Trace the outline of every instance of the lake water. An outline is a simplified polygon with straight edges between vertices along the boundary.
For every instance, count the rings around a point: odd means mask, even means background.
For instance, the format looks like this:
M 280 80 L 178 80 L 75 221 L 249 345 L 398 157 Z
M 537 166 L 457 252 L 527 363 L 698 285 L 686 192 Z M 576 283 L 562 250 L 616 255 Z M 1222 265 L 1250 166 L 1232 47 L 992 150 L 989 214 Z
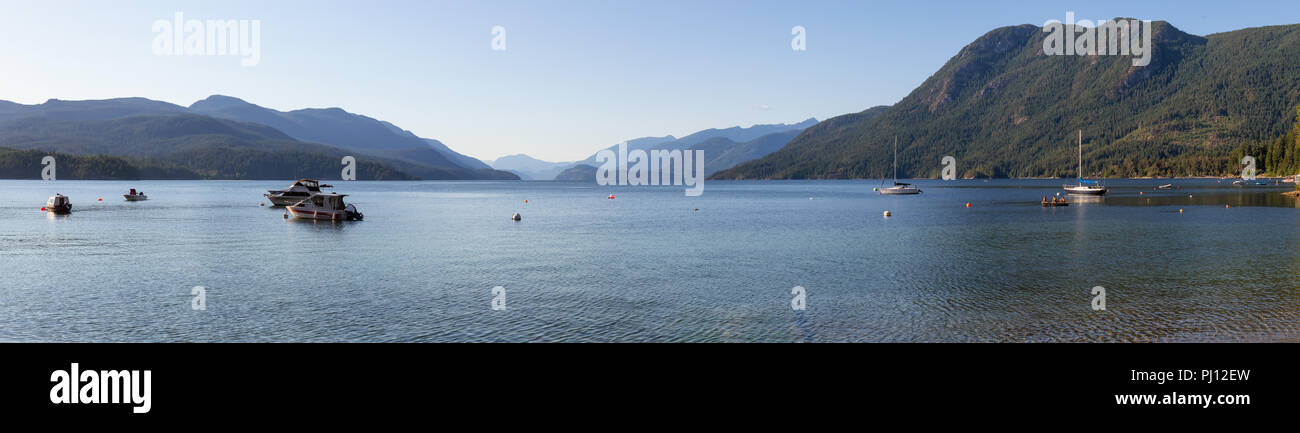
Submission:
M 0 341 L 675 341 L 818 342 L 1284 341 L 1300 339 L 1300 209 L 1276 187 L 1239 188 L 1212 180 L 1177 180 L 1178 190 L 1153 192 L 1154 180 L 1111 180 L 1111 196 L 1062 208 L 1041 208 L 1039 198 L 1060 191 L 1061 180 L 920 181 L 920 196 L 877 196 L 874 181 L 707 182 L 703 196 L 686 198 L 681 187 L 602 187 L 587 183 L 517 182 L 336 182 L 338 189 L 367 216 L 364 222 L 333 223 L 284 220 L 282 208 L 260 207 L 263 192 L 291 182 L 231 181 L 0 181 Z M 55 192 L 70 196 L 75 208 L 71 216 L 49 216 L 38 209 Z M 120 195 L 130 187 L 146 191 L 152 200 L 127 204 Z M 791 309 L 794 286 L 806 288 L 806 311 Z M 1093 311 L 1091 288 L 1105 287 L 1106 310 Z M 206 311 L 191 309 L 194 286 L 205 287 Z M 505 310 L 492 310 L 494 286 L 505 287 Z

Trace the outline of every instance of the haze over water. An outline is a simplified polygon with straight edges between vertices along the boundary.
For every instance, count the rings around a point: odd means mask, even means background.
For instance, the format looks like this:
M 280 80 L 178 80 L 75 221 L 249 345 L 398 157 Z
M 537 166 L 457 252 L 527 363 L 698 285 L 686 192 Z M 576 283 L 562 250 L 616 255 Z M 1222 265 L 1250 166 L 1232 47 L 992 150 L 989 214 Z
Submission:
M 1277 188 L 1240 188 L 1212 180 L 1179 180 L 1177 191 L 1151 191 L 1157 180 L 1111 181 L 1111 196 L 1052 210 L 1038 206 L 1039 198 L 1060 191 L 1061 180 L 919 181 L 920 196 L 877 196 L 877 181 L 707 182 L 702 197 L 685 197 L 681 187 L 603 187 L 588 183 L 528 182 L 333 182 L 366 216 L 365 222 L 331 223 L 284 220 L 282 208 L 258 207 L 265 190 L 286 187 L 289 181 L 2 181 L 0 192 L 0 341 L 774 341 L 1275 341 L 1300 339 L 1300 209 Z M 71 216 L 49 216 L 38 209 L 55 192 L 70 196 L 75 210 Z M 807 288 L 807 311 L 791 310 L 793 286 Z M 506 287 L 506 311 L 491 311 L 492 287 Z M 206 287 L 206 311 L 191 310 L 192 287 Z M 1106 311 L 1091 309 L 1093 286 L 1106 288 Z M 129 204 L 120 197 L 129 187 L 145 191 L 151 200 Z

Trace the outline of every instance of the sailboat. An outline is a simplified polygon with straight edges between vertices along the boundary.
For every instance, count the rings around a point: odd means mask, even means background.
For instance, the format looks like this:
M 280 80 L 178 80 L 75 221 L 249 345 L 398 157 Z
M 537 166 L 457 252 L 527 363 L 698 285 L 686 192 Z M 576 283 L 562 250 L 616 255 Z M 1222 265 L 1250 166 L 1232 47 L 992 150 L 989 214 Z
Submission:
M 1079 160 L 1078 183 L 1076 186 L 1063 185 L 1063 189 L 1069 194 L 1074 195 L 1103 195 L 1107 193 L 1108 189 L 1104 186 L 1100 186 L 1096 180 L 1084 180 L 1082 166 L 1082 144 L 1081 131 L 1080 129 L 1078 143 Z
M 878 193 L 882 195 L 906 195 L 917 194 L 921 192 L 918 188 L 907 183 L 901 183 L 897 181 L 897 137 L 895 137 L 894 149 L 893 174 L 893 186 L 880 188 L 878 189 Z

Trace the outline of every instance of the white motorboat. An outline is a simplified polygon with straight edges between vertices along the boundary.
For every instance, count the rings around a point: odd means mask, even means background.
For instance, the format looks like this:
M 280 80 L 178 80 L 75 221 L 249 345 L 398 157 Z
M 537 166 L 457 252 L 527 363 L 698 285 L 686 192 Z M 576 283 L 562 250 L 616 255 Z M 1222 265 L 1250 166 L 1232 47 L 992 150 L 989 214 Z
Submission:
M 349 221 L 360 221 L 365 217 L 353 205 L 345 204 L 343 198 L 347 194 L 325 193 L 317 193 L 291 206 L 286 207 L 287 215 L 297 219 Z
M 1079 161 L 1078 182 L 1076 186 L 1063 185 L 1063 189 L 1069 194 L 1074 195 L 1104 195 L 1109 191 L 1106 187 L 1099 185 L 1097 181 L 1084 179 L 1082 167 L 1082 150 L 1081 131 L 1080 129 L 1078 143 Z
M 878 189 L 878 194 L 883 195 L 912 195 L 922 192 L 919 188 L 907 183 L 901 183 L 897 181 L 897 137 L 895 137 L 894 149 L 893 172 L 893 187 L 882 187 Z
M 289 187 L 281 190 L 268 190 L 268 193 L 263 195 L 275 206 L 290 206 L 309 198 L 314 194 L 322 193 L 321 188 L 332 188 L 332 186 L 325 184 L 320 184 L 317 180 L 311 179 L 300 179 Z
M 49 198 L 43 208 L 46 211 L 55 214 L 70 214 L 72 210 L 72 206 L 68 197 L 56 193 L 56 195 Z
M 128 194 L 123 195 L 126 201 L 143 201 L 148 199 L 147 195 L 141 191 L 139 192 L 132 188 Z

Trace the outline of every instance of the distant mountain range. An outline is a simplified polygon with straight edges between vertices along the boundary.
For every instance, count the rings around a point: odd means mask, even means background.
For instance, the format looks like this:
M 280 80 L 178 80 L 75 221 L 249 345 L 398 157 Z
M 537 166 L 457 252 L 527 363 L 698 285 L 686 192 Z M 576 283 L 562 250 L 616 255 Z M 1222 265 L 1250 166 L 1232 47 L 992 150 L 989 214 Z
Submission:
M 1129 56 L 1045 56 L 1043 42 L 1048 33 L 1033 24 L 994 29 L 965 47 L 919 87 L 895 104 L 829 119 L 805 130 L 779 151 L 714 174 L 713 179 L 778 179 L 879 178 L 891 175 L 893 137 L 898 137 L 899 177 L 939 177 L 944 155 L 955 156 L 960 177 L 1071 177 L 1077 174 L 1076 134 L 1082 130 L 1085 175 L 1114 177 L 1231 175 L 1239 173 L 1241 156 L 1249 153 L 1261 161 L 1263 172 L 1295 174 L 1283 161 L 1284 150 L 1272 149 L 1266 162 L 1261 149 L 1288 130 L 1300 104 L 1300 25 L 1253 28 L 1199 37 L 1184 33 L 1166 22 L 1153 22 L 1153 56 L 1148 66 L 1134 66 Z
M 85 161 L 126 161 L 134 170 L 117 170 L 146 177 L 240 179 L 339 178 L 342 156 L 351 155 L 357 157 L 359 179 L 518 179 L 512 174 L 492 169 L 480 161 L 455 152 L 436 140 L 421 138 L 390 123 L 347 112 L 338 108 L 297 110 L 285 112 L 264 108 L 232 97 L 215 95 L 187 107 L 140 98 L 81 101 L 52 100 L 31 106 L 0 100 L 0 148 L 53 152 L 80 157 Z M 38 177 L 37 161 L 12 161 L 6 168 L 18 163 L 15 174 L 0 173 L 4 177 Z M 4 157 L 15 158 L 20 152 L 5 152 Z
M 754 125 L 750 127 L 733 127 L 722 129 L 707 129 L 679 138 L 669 135 L 661 137 L 645 137 L 628 140 L 626 146 L 627 150 L 705 150 L 705 175 L 764 156 L 781 148 L 803 130 L 818 123 L 816 119 L 810 119 L 791 124 Z M 529 180 L 594 180 L 597 162 L 595 153 L 585 159 L 575 162 L 546 162 L 524 155 L 512 155 L 489 162 L 493 168 L 519 174 L 521 178 Z M 618 148 L 616 144 L 606 149 L 617 152 Z
M 552 180 L 561 172 L 574 165 L 570 162 L 550 162 L 539 160 L 523 154 L 518 154 L 503 157 L 487 162 L 492 168 L 517 174 L 522 180 Z

